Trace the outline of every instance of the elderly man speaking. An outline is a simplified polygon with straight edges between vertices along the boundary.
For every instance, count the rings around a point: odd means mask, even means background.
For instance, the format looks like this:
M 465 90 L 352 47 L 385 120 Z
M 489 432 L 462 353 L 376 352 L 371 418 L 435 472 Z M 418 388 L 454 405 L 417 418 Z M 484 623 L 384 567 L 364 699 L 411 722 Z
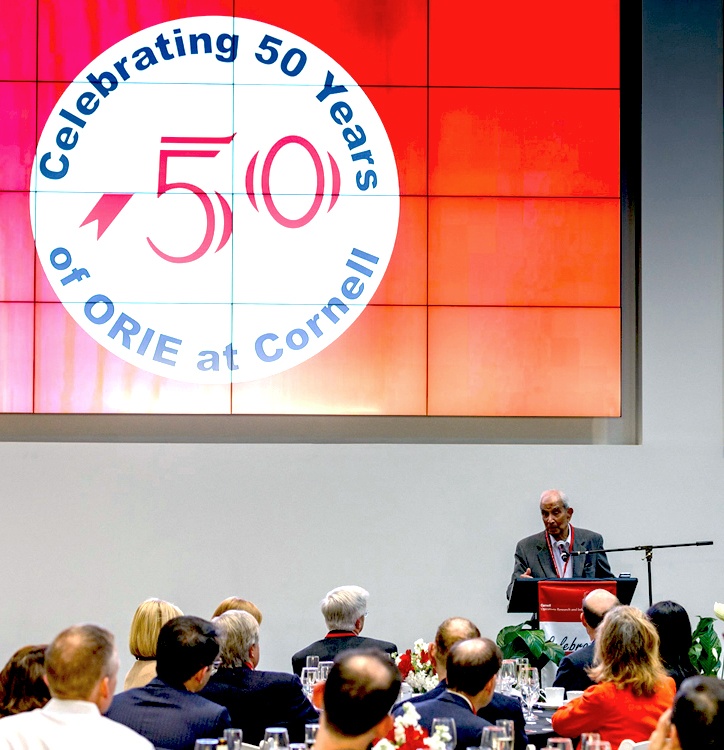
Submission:
M 602 536 L 595 532 L 573 526 L 570 522 L 573 512 L 565 494 L 558 490 L 552 489 L 543 492 L 540 499 L 540 510 L 545 530 L 520 540 L 516 546 L 514 570 L 507 591 L 509 599 L 516 578 L 612 578 L 612 573 L 605 553 L 595 553 L 588 555 L 571 556 L 571 552 L 587 550 L 602 549 L 604 545 Z

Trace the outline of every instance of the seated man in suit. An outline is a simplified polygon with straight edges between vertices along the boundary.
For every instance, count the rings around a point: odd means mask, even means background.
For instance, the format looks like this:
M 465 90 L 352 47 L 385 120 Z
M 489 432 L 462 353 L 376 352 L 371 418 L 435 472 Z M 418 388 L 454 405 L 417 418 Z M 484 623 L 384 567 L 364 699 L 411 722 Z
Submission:
M 441 695 L 447 687 L 447 658 L 452 645 L 460 641 L 480 637 L 480 632 L 476 625 L 466 618 L 455 617 L 446 619 L 438 628 L 434 640 L 429 647 L 439 681 L 437 686 L 425 694 L 417 695 L 406 701 L 415 704 Z M 525 750 L 528 740 L 525 730 L 525 721 L 519 699 L 495 692 L 489 703 L 477 711 L 478 716 L 493 724 L 499 719 L 508 719 L 513 721 L 515 726 L 515 750 Z
M 587 670 L 593 663 L 595 644 L 595 633 L 605 614 L 620 603 L 616 596 L 603 589 L 594 589 L 583 598 L 581 620 L 591 640 L 589 644 L 564 657 L 559 664 L 553 686 L 573 690 L 582 691 L 594 684 L 588 675 Z
M 401 682 L 399 671 L 391 660 L 381 651 L 374 649 L 346 650 L 337 657 L 326 682 L 314 685 L 314 703 L 322 708 L 320 724 L 313 750 L 366 750 L 378 739 L 385 737 L 393 727 L 393 721 L 389 712 L 399 693 Z
M 265 729 L 270 726 L 287 728 L 290 740 L 294 742 L 304 742 L 304 724 L 319 722 L 318 713 L 304 694 L 299 678 L 293 674 L 256 670 L 260 658 L 258 621 L 246 611 L 230 610 L 213 619 L 213 623 L 219 632 L 222 642 L 220 667 L 202 691 L 201 695 L 227 708 L 229 712 L 233 726 L 243 730 L 244 739 L 247 743 L 258 744 L 264 737 Z
M 649 742 L 649 750 L 718 750 L 724 746 L 724 681 L 713 677 L 695 676 L 684 680 L 675 697 L 673 708 L 663 713 Z
M 52 641 L 45 654 L 45 677 L 52 697 L 44 707 L 3 718 L 0 722 L 0 747 L 9 750 L 28 750 L 32 748 L 73 748 L 77 750 L 153 750 L 152 745 L 144 738 L 127 728 L 102 716 L 110 704 L 116 685 L 119 661 L 112 634 L 97 625 L 76 625 L 63 631 Z
M 347 649 L 376 648 L 391 654 L 397 652 L 397 646 L 392 642 L 363 637 L 359 635 L 364 626 L 369 592 L 358 586 L 342 586 L 329 591 L 321 603 L 321 610 L 329 632 L 323 639 L 316 641 L 292 656 L 292 664 L 294 673 L 301 676 L 301 671 L 306 665 L 306 657 L 310 655 L 319 656 L 320 661 L 333 661 L 337 654 Z
M 456 642 L 451 647 L 446 661 L 447 677 L 447 688 L 434 697 L 416 703 L 415 708 L 420 716 L 420 725 L 431 732 L 433 718 L 451 718 L 455 720 L 457 739 L 456 750 L 464 750 L 471 746 L 480 747 L 483 727 L 490 726 L 490 722 L 478 716 L 477 712 L 491 701 L 494 692 L 496 677 L 502 662 L 502 654 L 494 642 L 486 638 L 474 638 Z M 394 715 L 400 715 L 403 710 L 401 705 L 394 709 Z
M 516 547 L 514 568 L 506 594 L 510 598 L 514 582 L 518 578 L 609 578 L 613 577 L 605 552 L 587 555 L 573 555 L 569 553 L 587 550 L 602 549 L 604 545 L 602 535 L 583 528 L 574 528 L 570 523 L 573 511 L 565 494 L 558 490 L 552 489 L 543 492 L 540 499 L 540 510 L 545 530 L 520 540 Z
M 227 709 L 196 694 L 206 685 L 215 668 L 214 664 L 219 652 L 216 630 L 210 622 L 197 617 L 179 616 L 170 620 L 161 627 L 157 645 L 157 677 L 144 687 L 134 688 L 116 695 L 106 715 L 110 718 L 133 729 L 150 740 L 157 747 L 166 750 L 194 750 L 195 741 L 200 738 L 218 738 L 223 734 L 223 730 L 232 727 Z

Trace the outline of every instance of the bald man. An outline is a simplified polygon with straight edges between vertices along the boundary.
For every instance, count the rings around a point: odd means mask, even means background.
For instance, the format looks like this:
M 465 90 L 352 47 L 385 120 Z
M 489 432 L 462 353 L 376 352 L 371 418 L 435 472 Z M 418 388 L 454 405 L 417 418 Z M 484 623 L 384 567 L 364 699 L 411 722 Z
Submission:
M 553 687 L 563 687 L 567 690 L 581 691 L 594 684 L 588 675 L 587 669 L 592 666 L 595 647 L 595 633 L 605 614 L 611 609 L 620 604 L 619 600 L 611 593 L 603 589 L 595 589 L 587 594 L 583 599 L 580 619 L 589 636 L 591 643 L 563 658 L 558 667 L 556 677 L 553 683 Z

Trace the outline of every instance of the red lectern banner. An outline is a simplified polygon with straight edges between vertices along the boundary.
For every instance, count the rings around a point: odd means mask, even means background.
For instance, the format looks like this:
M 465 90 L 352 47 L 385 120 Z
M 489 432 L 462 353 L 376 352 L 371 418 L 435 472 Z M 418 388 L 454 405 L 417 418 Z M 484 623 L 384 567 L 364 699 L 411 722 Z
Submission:
M 557 643 L 568 653 L 583 647 L 589 643 L 588 636 L 580 619 L 582 598 L 589 592 L 595 589 L 604 589 L 616 595 L 616 581 L 607 580 L 570 581 L 559 580 L 557 581 L 543 581 L 539 583 L 539 615 L 540 625 L 546 635 L 547 640 Z

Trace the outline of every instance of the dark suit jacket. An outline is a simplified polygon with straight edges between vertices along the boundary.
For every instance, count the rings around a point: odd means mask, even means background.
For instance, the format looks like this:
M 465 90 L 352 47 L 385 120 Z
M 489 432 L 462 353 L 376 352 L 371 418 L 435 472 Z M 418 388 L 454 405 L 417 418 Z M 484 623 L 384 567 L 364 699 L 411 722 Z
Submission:
M 594 653 L 594 643 L 592 642 L 586 646 L 573 652 L 562 659 L 559 665 L 553 684 L 554 687 L 563 687 L 567 690 L 574 690 L 583 691 L 595 683 L 589 677 L 585 670 L 593 665 Z
M 430 693 L 424 694 L 426 699 L 415 702 L 415 708 L 420 715 L 420 725 L 430 732 L 433 718 L 451 718 L 455 720 L 457 740 L 456 745 L 456 750 L 465 750 L 469 747 L 479 747 L 481 743 L 482 729 L 491 723 L 481 718 L 474 713 L 465 699 L 444 689 L 432 698 L 428 697 Z M 402 714 L 402 706 L 398 705 L 393 711 L 393 715 L 398 716 Z
M 211 679 L 200 695 L 226 707 L 229 712 L 233 726 L 243 730 L 244 742 L 258 745 L 264 737 L 265 729 L 271 726 L 288 728 L 290 742 L 304 742 L 304 727 L 306 723 L 315 723 L 319 721 L 319 715 L 304 694 L 299 678 L 291 674 L 256 670 L 244 666 L 239 668 L 221 668 Z
M 302 668 L 306 667 L 306 657 L 310 655 L 318 655 L 321 661 L 333 661 L 337 654 L 345 650 L 363 648 L 376 648 L 390 654 L 398 652 L 397 647 L 394 643 L 360 636 L 341 636 L 324 638 L 313 643 L 293 655 L 292 660 L 293 671 L 297 675 L 301 675 Z
M 499 719 L 506 719 L 513 720 L 515 727 L 515 750 L 525 750 L 528 743 L 528 738 L 525 732 L 525 721 L 520 701 L 513 697 L 505 696 L 501 693 L 495 692 L 490 703 L 478 711 L 477 715 L 492 724 Z M 433 698 L 439 697 L 446 689 L 446 680 L 441 680 L 436 687 L 426 693 L 414 696 L 406 701 L 415 704 Z M 400 712 L 395 711 L 395 716 Z M 401 703 L 396 708 L 401 707 Z
M 532 578 L 557 578 L 557 573 L 546 542 L 546 531 L 521 539 L 516 546 L 514 568 L 507 591 L 507 596 L 509 600 L 514 581 L 530 567 Z M 574 578 L 613 578 L 606 553 L 598 554 L 573 556 L 571 560 L 573 567 L 572 572 Z M 600 549 L 605 546 L 601 534 L 575 526 L 573 551 L 580 551 L 588 549 Z
M 223 730 L 232 727 L 228 711 L 223 707 L 184 689 L 177 689 L 156 678 L 147 685 L 123 692 L 115 696 L 105 716 L 129 727 L 148 739 L 157 747 L 166 750 L 193 750 L 197 738 L 217 738 L 223 735 Z

